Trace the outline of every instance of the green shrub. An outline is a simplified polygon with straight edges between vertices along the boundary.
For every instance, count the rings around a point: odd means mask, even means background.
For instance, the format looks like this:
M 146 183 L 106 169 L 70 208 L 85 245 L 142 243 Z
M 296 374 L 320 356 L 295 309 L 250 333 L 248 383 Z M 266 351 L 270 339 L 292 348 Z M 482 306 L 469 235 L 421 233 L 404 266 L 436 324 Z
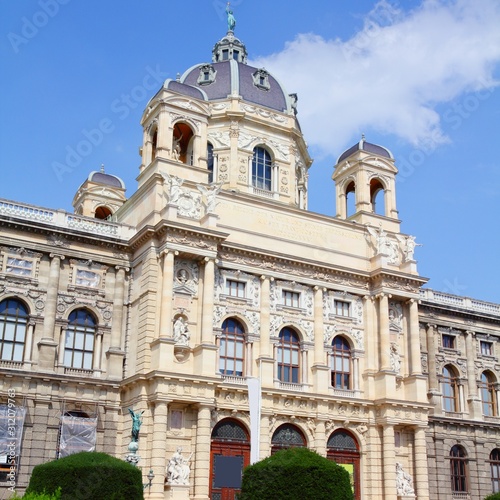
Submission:
M 21 497 L 16 493 L 8 500 L 21 500 L 19 499 L 26 500 L 61 500 L 61 490 L 59 487 L 53 494 L 49 493 L 34 493 L 36 492 L 27 493 Z
M 485 498 L 484 500 L 500 500 L 500 493 L 497 493 L 490 495 Z
M 312 451 L 305 448 L 293 448 L 283 450 L 259 462 L 248 467 L 244 470 L 242 482 L 242 490 L 238 500 L 353 500 L 353 494 L 350 483 L 349 474 L 344 468 Z
M 143 500 L 143 490 L 141 470 L 124 461 L 103 453 L 93 452 L 81 452 L 61 459 L 36 466 L 33 470 L 26 493 L 40 493 L 45 492 L 54 493 L 59 486 L 61 490 L 60 500 Z

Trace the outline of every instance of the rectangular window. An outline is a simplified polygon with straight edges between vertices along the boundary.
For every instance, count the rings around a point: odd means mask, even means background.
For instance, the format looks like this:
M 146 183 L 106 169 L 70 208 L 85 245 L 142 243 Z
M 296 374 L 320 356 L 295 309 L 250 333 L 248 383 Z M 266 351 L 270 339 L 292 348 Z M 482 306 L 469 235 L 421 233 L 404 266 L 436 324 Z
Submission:
M 283 304 L 284 306 L 297 308 L 300 306 L 300 293 L 287 290 L 283 290 L 282 293 L 283 300 Z
M 480 344 L 481 354 L 487 356 L 493 356 L 493 346 L 492 342 L 482 341 L 480 341 Z
M 349 317 L 350 315 L 350 308 L 351 304 L 348 302 L 339 300 L 335 300 L 334 303 L 334 307 L 335 315 L 340 316 Z
M 96 288 L 100 285 L 100 274 L 91 271 L 80 269 L 76 269 L 76 275 L 75 284 L 79 286 L 91 287 Z
M 226 287 L 227 295 L 234 297 L 243 298 L 247 297 L 246 296 L 245 292 L 246 288 L 246 284 L 247 283 L 234 280 L 227 279 L 226 283 Z
M 456 337 L 453 335 L 442 334 L 442 347 L 444 348 L 451 349 L 455 349 L 456 347 Z
M 29 260 L 12 257 L 7 257 L 7 261 L 6 272 L 22 276 L 31 276 L 33 267 L 33 261 Z

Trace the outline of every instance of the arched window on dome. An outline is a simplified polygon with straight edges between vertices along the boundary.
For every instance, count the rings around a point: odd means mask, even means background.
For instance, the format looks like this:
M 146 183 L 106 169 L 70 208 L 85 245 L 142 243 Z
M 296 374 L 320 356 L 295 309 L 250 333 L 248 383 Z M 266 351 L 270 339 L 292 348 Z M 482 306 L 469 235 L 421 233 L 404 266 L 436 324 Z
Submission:
M 352 379 L 351 375 L 352 367 L 352 362 L 351 349 L 348 341 L 342 336 L 336 336 L 332 342 L 331 365 L 331 384 L 333 388 L 347 390 L 352 389 Z
M 370 200 L 372 207 L 373 213 L 380 215 L 385 215 L 385 190 L 380 180 L 376 179 L 372 179 L 370 182 Z
M 14 298 L 9 298 L 0 302 L 0 359 L 6 361 L 22 362 L 23 361 L 27 330 L 28 318 L 28 311 L 25 305 L 20 301 Z
M 158 131 L 157 126 L 153 133 L 151 141 L 151 163 L 156 158 L 157 154 L 158 133 Z
M 172 159 L 176 160 L 188 165 L 193 165 L 194 161 L 193 149 L 194 143 L 194 134 L 192 129 L 187 123 L 181 122 L 176 122 L 173 129 L 172 152 Z
M 488 371 L 484 371 L 481 375 L 479 387 L 480 393 L 481 394 L 482 408 L 483 415 L 488 416 L 497 416 L 498 414 L 497 402 L 495 384 L 496 386 L 496 381 L 495 377 L 492 373 Z
M 496 493 L 500 492 L 500 449 L 496 448 L 491 451 L 489 458 L 490 464 L 490 474 L 492 486 L 492 492 Z
M 277 346 L 277 366 L 278 372 L 277 377 L 280 382 L 287 383 L 292 383 L 296 384 L 300 383 L 300 341 L 296 332 L 290 328 L 286 327 L 281 330 L 279 337 L 279 342 Z
M 460 409 L 458 382 L 458 377 L 454 368 L 450 365 L 446 365 L 443 369 L 442 373 L 441 382 L 443 409 L 447 412 L 458 412 Z
M 222 375 L 242 377 L 244 375 L 245 357 L 245 332 L 243 327 L 240 322 L 232 318 L 227 318 L 222 325 L 222 332 L 220 336 L 219 355 L 219 370 Z
M 272 161 L 270 153 L 264 148 L 259 146 L 259 147 L 254 148 L 253 152 L 252 167 L 252 184 L 254 188 L 265 191 L 272 191 Z
M 451 448 L 450 455 L 450 468 L 451 488 L 453 493 L 464 493 L 468 492 L 468 470 L 467 455 L 465 450 L 461 445 L 456 445 Z
M 345 202 L 346 204 L 345 209 L 346 217 L 350 217 L 356 213 L 356 186 L 354 181 L 352 181 L 346 186 L 345 197 Z
M 93 370 L 93 364 L 95 337 L 97 324 L 93 315 L 85 309 L 77 309 L 70 314 L 68 320 L 68 325 L 65 332 L 64 359 L 63 363 L 65 367 L 77 369 L 89 370 Z
M 214 161 L 213 146 L 209 141 L 207 144 L 207 168 L 209 173 L 208 176 L 208 183 L 212 183 L 214 180 Z
M 111 210 L 108 207 L 104 206 L 97 206 L 95 210 L 95 218 L 103 220 L 108 219 L 112 214 Z

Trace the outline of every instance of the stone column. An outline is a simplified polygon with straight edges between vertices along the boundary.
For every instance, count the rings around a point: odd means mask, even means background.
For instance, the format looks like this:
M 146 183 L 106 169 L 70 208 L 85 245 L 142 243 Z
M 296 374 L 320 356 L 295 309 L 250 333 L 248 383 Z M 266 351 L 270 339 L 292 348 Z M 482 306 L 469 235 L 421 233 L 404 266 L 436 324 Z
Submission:
M 36 323 L 35 320 L 30 318 L 27 325 L 26 336 L 26 341 L 23 359 L 24 363 L 30 363 L 32 360 L 32 344 L 34 335 L 34 331 Z
M 429 376 L 429 392 L 432 394 L 439 392 L 439 387 L 437 377 L 437 373 L 436 356 L 437 352 L 436 343 L 436 325 L 431 324 L 427 324 L 427 328 L 426 332 L 427 336 L 427 356 Z
M 270 431 L 270 415 L 261 415 L 260 442 L 260 450 L 259 459 L 262 460 L 270 455 L 270 444 L 271 440 Z
M 38 344 L 39 353 L 38 356 L 38 364 L 40 369 L 44 371 L 54 371 L 55 359 L 57 347 L 57 343 L 54 338 L 55 334 L 55 327 L 57 300 L 59 287 L 60 269 L 61 262 L 66 257 L 56 254 L 50 254 L 51 261 L 50 266 L 44 315 L 43 332 L 42 338 Z
M 394 429 L 392 425 L 386 424 L 383 428 L 383 472 L 384 494 L 384 499 L 397 499 L 396 480 L 396 468 L 395 445 L 395 440 Z
M 201 336 L 202 344 L 214 344 L 213 335 L 213 319 L 214 297 L 214 280 L 215 264 L 213 259 L 206 257 L 205 260 L 203 287 L 203 301 L 202 334 Z
M 388 294 L 381 294 L 378 296 L 379 302 L 379 309 L 378 314 L 379 320 L 380 350 L 380 370 L 384 370 L 391 371 L 390 354 L 390 338 L 389 327 L 388 304 Z
M 327 444 L 325 422 L 322 420 L 316 420 L 316 426 L 314 435 L 315 451 L 322 456 L 326 457 L 327 452 L 326 445 Z
M 366 349 L 365 360 L 367 371 L 375 372 L 377 368 L 377 339 L 374 320 L 374 299 L 370 296 L 364 296 L 364 323 L 365 327 L 364 332 L 364 337 Z
M 152 441 L 151 442 L 151 458 L 150 467 L 153 471 L 154 477 L 150 492 L 149 498 L 152 499 L 164 500 L 164 484 L 167 459 L 165 449 L 167 438 L 168 401 L 157 401 L 154 408 Z M 192 476 L 188 480 L 192 482 Z
M 97 331 L 95 336 L 94 343 L 93 369 L 95 371 L 100 371 L 101 367 L 102 348 L 103 336 L 103 332 L 101 331 Z
M 324 328 L 323 305 L 323 289 L 320 287 L 315 287 L 314 290 L 314 364 L 325 365 L 324 336 Z
M 198 412 L 197 426 L 194 475 L 191 475 L 194 481 L 194 486 L 195 500 L 208 500 L 209 496 L 210 462 L 211 431 L 210 420 L 210 406 L 200 405 Z
M 125 293 L 125 274 L 129 269 L 122 266 L 115 266 L 115 281 L 113 303 L 113 311 L 111 333 L 110 346 L 106 354 L 108 361 L 108 374 L 111 379 L 120 379 L 123 372 L 123 360 L 125 353 L 122 348 L 122 339 Z
M 408 302 L 409 314 L 409 345 L 410 369 L 409 371 L 411 375 L 420 375 L 422 372 L 421 368 L 420 335 L 419 329 L 418 306 L 417 301 L 412 299 Z
M 269 277 L 261 276 L 261 291 L 260 324 L 260 356 L 269 356 L 270 342 L 270 281 Z
M 466 331 L 466 348 L 467 368 L 468 390 L 468 403 L 470 416 L 473 418 L 481 418 L 482 414 L 482 409 L 481 400 L 479 396 L 474 365 L 475 356 L 474 339 L 475 333 L 471 331 Z
M 415 444 L 414 449 L 415 477 L 415 481 L 414 481 L 416 493 L 418 500 L 429 500 L 428 468 L 427 453 L 427 449 L 425 429 L 421 427 L 417 427 L 414 432 L 414 440 Z
M 353 390 L 358 391 L 360 390 L 359 383 L 359 354 L 356 352 L 354 352 L 352 358 L 353 374 L 352 372 L 353 378 L 353 387 L 352 385 Z
M 160 301 L 160 321 L 158 337 L 173 337 L 172 326 L 172 308 L 174 269 L 174 252 L 166 250 L 163 254 L 162 277 L 162 287 Z

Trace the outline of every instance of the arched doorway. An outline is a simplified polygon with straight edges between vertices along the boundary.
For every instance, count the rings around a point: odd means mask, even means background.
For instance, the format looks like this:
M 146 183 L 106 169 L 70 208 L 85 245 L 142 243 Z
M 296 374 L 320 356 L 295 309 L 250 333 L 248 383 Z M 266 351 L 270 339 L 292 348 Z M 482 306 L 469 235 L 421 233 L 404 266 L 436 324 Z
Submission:
M 293 447 L 306 447 L 307 445 L 306 439 L 302 431 L 294 425 L 290 424 L 283 424 L 277 428 L 272 437 L 271 443 L 272 445 L 271 455 L 282 449 L 285 449 Z
M 240 492 L 243 469 L 250 464 L 250 445 L 249 434 L 242 424 L 232 419 L 224 419 L 215 426 L 212 433 L 211 448 L 210 473 L 210 500 L 236 500 L 236 495 Z
M 360 457 L 359 446 L 355 437 L 348 431 L 344 429 L 338 429 L 332 433 L 327 443 L 327 458 L 334 461 L 343 467 L 349 472 L 354 493 L 355 500 L 360 500 Z

